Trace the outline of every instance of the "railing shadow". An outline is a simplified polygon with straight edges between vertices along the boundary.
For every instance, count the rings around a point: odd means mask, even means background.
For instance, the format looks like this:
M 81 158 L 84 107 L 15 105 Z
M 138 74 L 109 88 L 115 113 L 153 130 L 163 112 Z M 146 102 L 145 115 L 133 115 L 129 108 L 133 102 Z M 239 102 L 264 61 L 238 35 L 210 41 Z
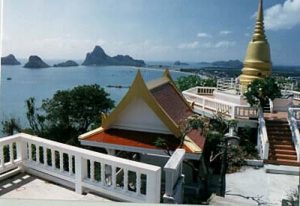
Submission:
M 0 182 L 0 197 L 14 190 L 19 191 L 23 190 L 26 188 L 22 186 L 24 186 L 29 183 L 37 179 L 37 178 L 25 173 L 20 173 L 22 174 L 19 174 L 10 178 L 4 180 Z

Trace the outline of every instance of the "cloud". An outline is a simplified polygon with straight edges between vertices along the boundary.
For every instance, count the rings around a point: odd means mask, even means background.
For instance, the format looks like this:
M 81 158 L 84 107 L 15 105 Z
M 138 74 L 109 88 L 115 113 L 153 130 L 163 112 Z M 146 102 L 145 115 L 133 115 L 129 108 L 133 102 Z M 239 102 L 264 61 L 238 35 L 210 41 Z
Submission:
M 232 31 L 227 30 L 223 30 L 218 33 L 221 35 L 228 35 L 232 33 Z
M 243 36 L 249 37 L 250 35 L 251 34 L 247 32 L 243 34 L 245 35 Z
M 211 35 L 207 33 L 199 32 L 197 35 L 197 37 L 202 38 L 211 38 L 212 36 Z
M 218 42 L 214 45 L 216 49 L 217 48 L 226 48 L 235 46 L 236 42 L 234 41 L 220 41 Z
M 284 0 L 286 1 L 282 4 L 277 4 L 265 10 L 265 21 L 266 29 L 271 30 L 290 29 L 299 24 L 300 24 L 300 0 Z
M 194 41 L 194 42 L 187 43 L 183 43 L 178 46 L 179 49 L 193 49 L 198 48 L 199 44 L 199 42 L 198 41 Z

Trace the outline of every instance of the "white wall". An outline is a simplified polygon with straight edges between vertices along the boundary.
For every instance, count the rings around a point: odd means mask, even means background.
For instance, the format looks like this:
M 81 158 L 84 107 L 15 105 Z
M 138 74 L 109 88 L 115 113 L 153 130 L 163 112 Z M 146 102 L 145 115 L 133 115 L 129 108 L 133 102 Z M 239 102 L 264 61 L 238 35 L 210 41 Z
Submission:
M 274 110 L 275 111 L 282 111 L 287 112 L 289 107 L 292 105 L 292 99 L 290 98 L 277 98 L 273 100 Z
M 215 99 L 228 102 L 235 104 L 242 105 L 247 105 L 247 102 L 243 99 L 244 98 L 240 95 L 231 94 L 220 91 L 215 90 L 214 93 L 214 95 Z
M 128 130 L 141 131 L 147 132 L 160 133 L 171 134 L 170 130 L 166 127 L 166 126 L 157 116 L 151 109 L 143 99 L 138 97 L 134 100 L 124 109 L 119 116 L 117 121 L 111 126 L 114 128 L 124 129 Z

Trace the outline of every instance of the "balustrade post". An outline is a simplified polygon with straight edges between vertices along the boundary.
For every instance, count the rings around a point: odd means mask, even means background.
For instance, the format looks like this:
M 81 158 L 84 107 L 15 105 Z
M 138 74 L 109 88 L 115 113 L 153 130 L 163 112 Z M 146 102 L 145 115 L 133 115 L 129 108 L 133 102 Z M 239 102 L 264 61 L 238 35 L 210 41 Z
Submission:
M 112 177 L 112 187 L 115 188 L 116 188 L 116 168 L 113 164 L 111 167 L 112 167 L 112 175 L 111 173 Z
M 55 150 L 53 149 L 51 149 L 51 162 L 52 166 L 51 164 L 53 170 L 54 168 L 55 170 L 56 165 L 55 167 Z
M 3 145 L 0 145 L 0 159 L 1 163 L 0 161 L 0 167 L 2 167 L 3 169 L 4 165 L 4 158 Z
M 29 159 L 29 155 L 27 147 L 27 142 L 23 141 L 19 136 L 19 138 L 16 143 L 17 157 L 17 159 L 21 161 L 22 162 Z M 25 170 L 25 169 L 22 163 L 19 167 L 23 173 Z
M 231 118 L 234 119 L 235 119 L 236 109 L 236 107 L 234 106 L 229 107 L 231 108 Z
M 101 163 L 101 173 L 100 177 L 101 181 L 100 179 L 102 186 L 105 186 L 105 164 L 103 163 Z
M 147 174 L 147 178 L 146 193 L 147 191 L 146 198 L 146 202 L 157 203 L 161 202 L 160 201 L 161 185 L 161 169 L 157 170 L 159 171 L 153 172 Z
M 137 171 L 136 174 L 136 192 L 139 196 L 140 193 L 141 187 L 141 173 Z
M 28 147 L 28 157 L 29 161 L 32 161 L 32 145 L 29 141 L 27 145 Z
M 60 168 L 60 172 L 63 172 L 64 171 L 63 164 L 63 153 L 61 150 L 59 153 L 59 158 Z
M 69 174 L 71 177 L 72 173 L 72 155 L 70 154 L 68 154 L 68 162 Z
M 40 148 L 39 145 L 36 145 L 36 163 L 39 164 L 40 162 L 40 154 L 39 156 L 40 152 Z
M 124 191 L 127 191 L 128 189 L 128 169 L 126 168 L 124 168 Z M 147 191 L 148 193 L 148 190 Z
M 13 143 L 10 143 L 9 146 L 9 155 L 10 159 L 9 157 L 9 162 L 12 164 L 14 161 L 14 157 L 13 153 L 14 155 L 13 150 Z
M 90 160 L 90 177 L 91 181 L 95 181 L 95 166 L 94 168 L 95 162 L 92 160 Z
M 43 147 L 43 158 L 44 166 L 47 166 L 48 164 L 47 151 L 47 149 L 44 145 Z
M 84 172 L 85 168 L 82 166 L 87 166 L 82 162 L 84 161 L 80 155 L 78 154 L 76 154 L 75 157 L 75 189 L 76 193 L 82 194 L 83 192 L 82 186 L 82 182 L 84 177 Z

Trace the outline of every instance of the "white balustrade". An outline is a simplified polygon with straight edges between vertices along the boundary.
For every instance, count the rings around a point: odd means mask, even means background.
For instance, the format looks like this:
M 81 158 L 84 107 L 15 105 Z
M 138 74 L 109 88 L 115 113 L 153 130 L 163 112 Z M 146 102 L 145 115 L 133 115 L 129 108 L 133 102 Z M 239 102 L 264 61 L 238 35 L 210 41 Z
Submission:
M 300 101 L 300 92 L 299 91 L 289 90 L 281 90 L 281 93 L 284 94 L 292 94 L 293 95 L 293 99 L 296 100 Z
M 246 117 L 251 118 L 257 118 L 258 116 L 258 109 L 256 107 L 242 106 L 236 106 L 235 109 L 235 117 L 242 118 Z
M 257 149 L 259 150 L 260 158 L 264 160 L 266 160 L 268 159 L 269 151 L 269 142 L 268 138 L 267 131 L 266 127 L 263 113 L 262 108 L 259 108 L 258 113 L 259 117 L 258 118 L 258 124 L 259 122 L 258 128 L 258 132 L 257 139 L 258 137 L 257 144 Z
M 197 110 L 203 111 L 205 110 L 209 112 L 219 112 L 230 118 L 257 118 L 258 116 L 257 108 L 255 107 L 247 106 L 243 106 L 223 101 L 218 100 L 216 99 L 203 96 L 197 94 L 197 90 L 200 87 L 196 87 L 182 92 L 183 95 L 186 99 L 194 108 L 195 112 L 199 111 Z
M 229 92 L 229 90 L 231 94 L 233 90 L 235 93 L 236 94 L 240 94 L 240 84 L 233 78 L 227 78 L 229 79 L 224 78 L 223 79 L 219 79 L 217 82 L 217 90 L 225 92 Z
M 298 125 L 300 121 L 299 116 L 300 112 L 300 108 L 289 108 L 288 111 L 288 120 L 292 135 L 292 139 L 295 146 L 296 151 L 297 155 L 297 161 L 300 161 L 300 135 Z
M 138 202 L 145 202 L 160 203 L 161 171 L 160 167 L 137 162 L 95 152 L 68 145 L 21 133 L 12 136 L 6 137 L 0 139 L 0 174 L 20 166 L 26 169 L 33 169 L 46 175 L 50 175 L 59 179 L 75 183 L 75 191 L 82 194 L 84 188 L 98 192 L 123 201 Z M 117 179 L 124 180 L 118 182 Z

